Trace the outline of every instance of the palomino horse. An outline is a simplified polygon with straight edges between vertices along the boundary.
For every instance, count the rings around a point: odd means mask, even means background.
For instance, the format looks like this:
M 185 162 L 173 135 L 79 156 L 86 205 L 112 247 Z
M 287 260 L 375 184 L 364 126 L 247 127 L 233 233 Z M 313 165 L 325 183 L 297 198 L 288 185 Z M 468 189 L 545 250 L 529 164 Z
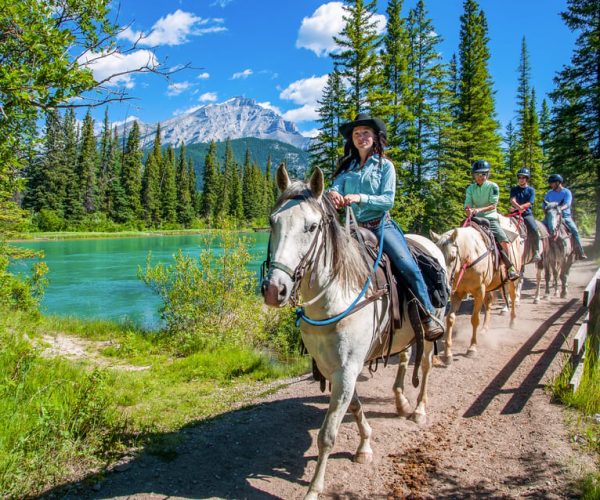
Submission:
M 291 182 L 283 164 L 277 168 L 277 185 L 282 192 L 270 216 L 271 234 L 270 250 L 271 260 L 268 273 L 262 287 L 266 305 L 281 307 L 293 297 L 293 290 L 300 290 L 306 316 L 312 320 L 322 320 L 328 324 L 315 326 L 302 321 L 300 327 L 302 340 L 323 376 L 330 381 L 331 395 L 329 407 L 318 436 L 318 462 L 306 498 L 316 499 L 323 490 L 326 464 L 333 447 L 339 427 L 347 410 L 351 411 L 358 426 L 360 442 L 354 459 L 360 463 L 369 463 L 372 459 L 372 451 L 370 443 L 371 429 L 366 419 L 356 389 L 357 379 L 374 348 L 381 343 L 380 333 L 388 322 L 388 294 L 383 295 L 339 320 L 335 316 L 340 315 L 356 300 L 371 271 L 362 256 L 359 244 L 339 224 L 336 211 L 324 192 L 324 180 L 322 171 L 316 167 L 308 184 L 300 181 Z M 404 394 L 404 379 L 409 359 L 408 349 L 415 340 L 415 334 L 409 321 L 404 321 L 401 328 L 394 332 L 391 353 L 400 353 L 400 363 L 393 389 L 398 413 L 402 416 L 410 416 L 418 423 L 426 421 L 427 383 L 432 357 L 433 342 L 425 342 L 422 364 L 422 380 L 416 408 L 411 416 L 410 404 Z M 421 237 L 420 242 L 443 266 L 443 256 L 431 241 Z M 436 315 L 442 321 L 444 312 L 441 308 Z M 374 292 L 371 286 L 366 296 Z M 404 318 L 409 318 L 405 307 Z
M 536 297 L 539 297 L 542 267 L 544 270 L 546 285 L 545 292 L 545 298 L 549 297 L 551 284 L 551 274 L 552 274 L 555 296 L 559 296 L 558 280 L 559 276 L 562 284 L 560 295 L 561 298 L 566 298 L 568 293 L 568 276 L 575 257 L 575 248 L 570 234 L 562 222 L 562 212 L 557 202 L 548 202 L 545 207 L 545 223 L 550 234 L 548 249 L 543 259 L 543 266 L 538 266 L 537 275 L 537 282 Z
M 510 326 L 513 327 L 516 314 L 516 283 L 506 280 L 506 270 L 503 263 L 495 269 L 494 263 L 495 241 L 486 241 L 478 229 L 468 226 L 449 230 L 440 236 L 432 232 L 431 235 L 444 256 L 451 283 L 451 308 L 446 321 L 447 326 L 444 338 L 445 346 L 445 360 L 447 364 L 452 363 L 452 330 L 460 304 L 467 294 L 472 295 L 474 301 L 471 319 L 472 329 L 471 342 L 467 352 L 468 356 L 475 356 L 477 349 L 477 330 L 480 323 L 479 314 L 483 304 L 485 313 L 484 332 L 488 329 L 491 317 L 490 310 L 493 298 L 490 292 L 503 286 L 503 282 L 507 282 L 511 303 L 511 315 Z M 509 257 L 517 272 L 520 272 L 524 243 L 519 235 L 509 244 Z M 501 227 L 510 231 L 510 223 L 506 217 L 499 215 Z

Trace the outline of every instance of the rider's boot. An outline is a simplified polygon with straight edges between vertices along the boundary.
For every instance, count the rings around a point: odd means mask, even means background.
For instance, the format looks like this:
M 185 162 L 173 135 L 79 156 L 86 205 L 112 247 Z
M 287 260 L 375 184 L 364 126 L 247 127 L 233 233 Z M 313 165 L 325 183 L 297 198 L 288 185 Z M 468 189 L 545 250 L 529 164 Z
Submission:
M 508 244 L 504 242 L 501 245 L 500 254 L 503 261 L 507 269 L 507 275 L 508 279 L 512 281 L 517 280 L 520 276 L 514 267 L 508 256 L 507 252 L 507 248 Z
M 431 341 L 437 340 L 443 336 L 445 332 L 445 328 L 443 323 L 436 317 L 430 314 L 426 314 L 428 315 L 422 319 L 421 323 L 424 330 L 424 336 L 426 340 Z

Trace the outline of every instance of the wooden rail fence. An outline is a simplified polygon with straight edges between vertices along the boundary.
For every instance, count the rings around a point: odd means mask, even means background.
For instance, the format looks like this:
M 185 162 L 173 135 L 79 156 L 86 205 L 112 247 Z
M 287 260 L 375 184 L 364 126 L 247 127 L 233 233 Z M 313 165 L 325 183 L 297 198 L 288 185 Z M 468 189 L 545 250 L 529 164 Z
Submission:
M 594 331 L 598 329 L 600 309 L 600 269 L 598 269 L 594 276 L 590 281 L 586 287 L 583 294 L 583 305 L 587 310 L 582 323 L 574 337 L 572 347 L 571 362 L 574 367 L 574 371 L 569 384 L 571 390 L 576 391 L 580 383 L 583 373 L 586 355 L 585 344 L 589 335 L 590 341 L 587 354 L 592 362 L 598 357 L 599 341 L 600 331 Z M 594 355 L 590 355 L 593 351 Z

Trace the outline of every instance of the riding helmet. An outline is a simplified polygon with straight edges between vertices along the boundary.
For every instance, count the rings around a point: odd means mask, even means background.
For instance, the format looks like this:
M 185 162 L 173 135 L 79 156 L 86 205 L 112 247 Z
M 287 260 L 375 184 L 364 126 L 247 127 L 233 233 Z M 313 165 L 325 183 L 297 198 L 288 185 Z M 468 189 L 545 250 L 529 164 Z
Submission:
M 473 174 L 478 173 L 489 173 L 491 167 L 488 161 L 484 160 L 477 160 L 472 163 L 472 172 Z
M 564 182 L 563 177 L 559 174 L 551 174 L 548 178 L 548 184 L 550 184 L 554 182 L 558 182 L 562 184 Z
M 527 167 L 522 167 L 517 173 L 517 177 L 526 177 L 529 179 L 531 176 L 530 168 L 529 170 Z

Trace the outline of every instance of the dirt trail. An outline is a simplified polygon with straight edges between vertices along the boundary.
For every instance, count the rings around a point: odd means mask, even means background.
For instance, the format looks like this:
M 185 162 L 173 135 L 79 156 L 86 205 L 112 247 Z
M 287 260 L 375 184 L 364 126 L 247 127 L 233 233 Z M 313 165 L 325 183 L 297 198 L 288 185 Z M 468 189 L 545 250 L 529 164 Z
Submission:
M 470 336 L 469 303 L 465 304 L 457 322 L 454 363 L 450 368 L 436 367 L 430 379 L 428 423 L 424 428 L 396 416 L 392 388 L 396 365 L 380 370 L 371 377 L 365 369 L 359 380 L 358 390 L 373 431 L 374 461 L 369 465 L 358 465 L 351 460 L 359 441 L 355 423 L 349 414 L 344 420 L 326 473 L 326 491 L 322 498 L 370 499 L 375 498 L 522 498 L 567 498 L 574 495 L 572 482 L 582 471 L 594 468 L 594 461 L 571 440 L 565 423 L 571 416 L 562 406 L 552 403 L 543 385 L 559 371 L 570 345 L 564 342 L 564 335 L 574 334 L 582 319 L 581 300 L 583 289 L 595 271 L 594 263 L 577 261 L 571 272 L 570 296 L 566 299 L 552 299 L 537 305 L 532 304 L 533 291 L 532 268 L 528 272 L 515 329 L 508 329 L 508 315 L 499 316 L 499 306 L 494 308 L 491 330 L 480 338 L 479 356 L 474 359 L 464 356 Z M 73 484 L 67 498 L 302 498 L 316 465 L 316 437 L 328 403 L 328 394 L 321 394 L 318 385 L 307 376 L 292 380 L 283 389 L 245 409 L 234 411 L 201 425 L 191 426 L 164 438 L 178 443 L 160 457 L 146 453 L 122 462 L 91 488 L 83 482 Z M 410 387 L 409 395 L 414 405 L 416 391 Z

